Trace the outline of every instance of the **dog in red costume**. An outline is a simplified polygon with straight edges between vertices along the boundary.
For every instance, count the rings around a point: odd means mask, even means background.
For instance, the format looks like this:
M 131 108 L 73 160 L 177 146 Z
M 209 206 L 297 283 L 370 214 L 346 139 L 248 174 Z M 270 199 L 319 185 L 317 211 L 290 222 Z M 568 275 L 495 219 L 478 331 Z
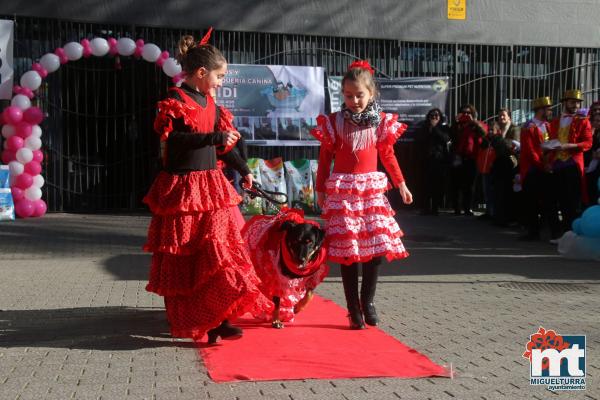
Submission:
M 272 327 L 280 329 L 284 327 L 283 322 L 293 322 L 294 315 L 302 310 L 312 299 L 314 289 L 328 274 L 329 268 L 326 262 L 326 250 L 323 244 L 325 233 L 317 222 L 305 220 L 303 210 L 283 208 L 276 216 L 255 216 L 247 222 L 242 232 L 242 236 L 249 248 L 252 261 L 257 274 L 263 283 L 258 286 L 266 297 L 272 299 L 275 305 L 275 310 L 267 309 L 261 310 L 262 314 L 254 316 L 272 321 Z

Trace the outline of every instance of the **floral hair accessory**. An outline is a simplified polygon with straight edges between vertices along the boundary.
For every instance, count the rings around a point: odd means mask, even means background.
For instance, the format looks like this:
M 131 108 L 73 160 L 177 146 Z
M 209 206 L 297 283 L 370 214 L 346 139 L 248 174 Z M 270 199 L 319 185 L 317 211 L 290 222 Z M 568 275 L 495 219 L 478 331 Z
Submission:
M 352 62 L 348 68 L 348 70 L 350 70 L 356 68 L 365 69 L 371 73 L 373 76 L 375 72 L 367 60 L 358 60 L 353 62 Z
M 210 38 L 211 34 L 213 30 L 213 27 L 209 27 L 208 31 L 207 32 L 204 36 L 198 43 L 199 47 L 200 46 L 207 44 Z

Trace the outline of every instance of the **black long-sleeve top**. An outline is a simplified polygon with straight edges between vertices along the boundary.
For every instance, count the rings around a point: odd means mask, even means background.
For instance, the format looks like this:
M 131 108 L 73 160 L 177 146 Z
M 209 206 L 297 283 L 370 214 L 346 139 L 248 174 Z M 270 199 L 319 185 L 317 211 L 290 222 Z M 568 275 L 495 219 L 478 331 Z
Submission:
M 224 145 L 226 133 L 217 131 L 215 122 L 215 132 L 201 134 L 189 131 L 182 118 L 172 120 L 173 128 L 167 139 L 167 162 L 164 168 L 167 172 L 180 175 L 195 171 L 217 169 L 217 159 L 224 161 L 228 167 L 234 168 L 243 176 L 248 175 L 250 171 L 244 159 L 236 147 L 224 155 L 217 155 L 217 148 Z M 181 88 L 187 95 L 204 108 L 207 104 L 206 96 L 183 83 Z M 179 101 L 184 101 L 176 91 L 169 91 L 169 97 Z M 219 118 L 218 106 L 215 121 Z

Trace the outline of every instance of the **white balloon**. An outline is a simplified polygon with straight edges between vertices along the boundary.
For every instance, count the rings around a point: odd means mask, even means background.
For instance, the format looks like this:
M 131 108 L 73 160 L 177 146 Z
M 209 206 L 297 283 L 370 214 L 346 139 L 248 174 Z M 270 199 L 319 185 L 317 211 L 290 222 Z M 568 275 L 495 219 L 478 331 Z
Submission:
M 156 62 L 160 56 L 161 54 L 161 49 L 156 45 L 152 43 L 148 43 L 144 45 L 142 50 L 142 54 L 141 54 L 143 59 L 149 62 Z
M 42 130 L 40 126 L 38 125 L 33 125 L 32 128 L 32 132 L 30 136 L 30 137 L 34 137 L 41 138 L 42 132 Z
M 33 186 L 31 186 L 25 190 L 24 196 L 29 200 L 34 201 L 38 200 L 42 197 L 42 193 L 41 189 L 32 185 Z
M 130 56 L 134 54 L 136 49 L 136 44 L 132 39 L 128 38 L 119 38 L 116 46 L 119 54 L 125 56 Z
M 3 137 L 6 139 L 7 139 L 14 135 L 15 133 L 15 127 L 12 125 L 10 125 L 6 124 L 8 125 L 3 125 L 2 128 L 1 132 Z
M 105 56 L 108 52 L 110 48 L 110 47 L 106 39 L 100 38 L 94 38 L 90 43 L 91 50 L 93 55 L 99 57 Z
M 23 164 L 27 164 L 29 162 L 33 159 L 33 153 L 31 149 L 24 147 L 23 147 L 16 152 L 16 156 L 17 160 L 18 161 Z
M 40 63 L 45 70 L 49 73 L 51 73 L 57 71 L 60 67 L 60 59 L 56 54 L 50 53 L 48 53 L 41 57 L 40 62 Z
M 31 107 L 31 103 L 30 99 L 26 96 L 21 94 L 17 94 L 12 98 L 11 103 L 12 106 L 15 106 L 22 110 L 26 110 L 27 108 Z
M 31 70 L 22 75 L 20 81 L 21 86 L 28 88 L 34 91 L 38 89 L 41 84 L 42 80 L 41 76 L 35 71 Z
M 45 181 L 42 175 L 37 175 L 33 177 L 33 182 L 32 186 L 39 188 L 43 187 L 45 183 Z
M 173 58 L 168 58 L 164 63 L 162 67 L 163 71 L 170 77 L 173 77 L 182 71 L 182 69 L 178 62 Z
M 42 145 L 42 143 L 41 139 L 37 137 L 29 136 L 25 141 L 25 147 L 33 151 L 36 150 L 40 149 Z
M 67 57 L 70 61 L 75 61 L 80 59 L 83 55 L 83 47 L 80 43 L 76 42 L 68 42 L 63 48 Z
M 16 176 L 22 174 L 24 171 L 24 164 L 23 164 L 18 161 L 12 161 L 8 163 L 10 173 L 12 176 Z

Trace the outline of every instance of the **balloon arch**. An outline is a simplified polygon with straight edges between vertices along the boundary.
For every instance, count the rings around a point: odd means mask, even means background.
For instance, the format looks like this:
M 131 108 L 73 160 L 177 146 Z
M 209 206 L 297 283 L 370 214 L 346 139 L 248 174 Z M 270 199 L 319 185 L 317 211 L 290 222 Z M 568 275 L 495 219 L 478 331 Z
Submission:
M 40 108 L 31 105 L 31 101 L 35 96 L 35 92 L 49 73 L 57 71 L 63 63 L 93 56 L 102 57 L 108 54 L 115 56 L 132 56 L 156 64 L 178 85 L 183 81 L 183 74 L 180 66 L 175 59 L 170 56 L 168 51 L 162 51 L 156 44 L 146 43 L 141 39 L 135 41 L 129 38 L 95 38 L 91 40 L 84 39 L 79 42 L 69 42 L 63 47 L 42 56 L 38 63 L 34 63 L 29 71 L 23 74 L 20 79 L 20 85 L 13 88 L 14 95 L 10 105 L 0 115 L 1 132 L 5 140 L 1 158 L 2 163 L 8 164 L 11 178 L 10 185 L 17 215 L 22 218 L 39 217 L 45 214 L 47 209 L 41 190 L 45 182 L 43 177 L 41 164 L 44 157 L 42 150 L 42 130 L 39 125 L 44 120 L 44 114 Z

